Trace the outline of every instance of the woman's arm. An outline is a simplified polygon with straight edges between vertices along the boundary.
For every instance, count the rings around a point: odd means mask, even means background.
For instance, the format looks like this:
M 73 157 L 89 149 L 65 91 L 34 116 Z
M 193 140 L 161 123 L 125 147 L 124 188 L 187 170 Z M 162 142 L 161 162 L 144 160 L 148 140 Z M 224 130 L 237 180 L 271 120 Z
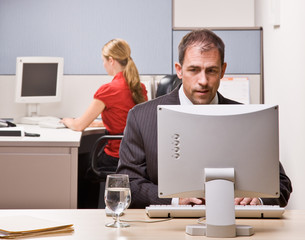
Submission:
M 106 107 L 104 103 L 101 101 L 97 99 L 94 99 L 91 103 L 88 108 L 82 116 L 78 118 L 64 118 L 60 121 L 63 123 L 69 128 L 76 131 L 82 131 L 90 125 L 101 113 L 105 108 Z
M 94 121 L 88 126 L 91 127 L 104 127 L 103 121 Z

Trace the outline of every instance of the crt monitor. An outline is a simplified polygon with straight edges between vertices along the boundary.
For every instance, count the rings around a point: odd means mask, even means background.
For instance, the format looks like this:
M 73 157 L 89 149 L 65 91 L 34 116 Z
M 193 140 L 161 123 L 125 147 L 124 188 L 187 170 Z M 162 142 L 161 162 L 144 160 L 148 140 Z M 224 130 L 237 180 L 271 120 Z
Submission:
M 39 104 L 42 103 L 56 102 L 60 101 L 61 97 L 61 87 L 63 75 L 63 58 L 57 57 L 18 57 L 16 64 L 16 102 L 23 103 L 27 103 L 27 115 L 28 117 L 39 115 Z
M 206 226 L 212 226 L 209 235 L 213 236 L 214 232 L 220 232 L 217 226 L 227 226 L 232 237 L 236 235 L 235 226 L 234 197 L 266 197 L 275 198 L 279 197 L 279 143 L 278 120 L 278 106 L 261 105 L 194 105 L 190 106 L 178 105 L 158 105 L 158 175 L 159 197 L 190 197 L 205 198 L 206 204 Z

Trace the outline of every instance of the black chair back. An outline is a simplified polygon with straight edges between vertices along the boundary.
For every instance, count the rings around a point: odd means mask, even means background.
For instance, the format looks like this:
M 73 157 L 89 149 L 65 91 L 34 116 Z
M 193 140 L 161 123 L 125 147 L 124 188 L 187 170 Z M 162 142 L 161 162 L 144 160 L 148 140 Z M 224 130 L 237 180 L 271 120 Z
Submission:
M 102 152 L 106 145 L 109 139 L 110 140 L 121 140 L 123 137 L 123 135 L 104 135 L 99 138 L 96 141 L 91 151 L 90 158 L 91 162 L 90 164 L 92 172 L 95 174 L 97 179 L 99 179 L 99 181 L 105 181 L 107 176 L 107 175 L 115 173 L 114 171 L 101 170 L 97 168 L 97 160 L 100 152 L 101 153 Z
M 182 81 L 182 80 L 178 78 L 176 74 L 172 75 L 167 75 L 162 78 L 159 83 L 157 87 L 156 97 L 158 97 L 166 94 L 169 93 L 177 87 Z

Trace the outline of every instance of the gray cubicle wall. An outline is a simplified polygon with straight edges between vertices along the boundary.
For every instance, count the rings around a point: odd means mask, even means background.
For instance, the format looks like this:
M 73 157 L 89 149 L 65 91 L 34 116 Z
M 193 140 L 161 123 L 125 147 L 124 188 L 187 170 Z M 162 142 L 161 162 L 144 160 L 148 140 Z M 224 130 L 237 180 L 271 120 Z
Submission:
M 262 71 L 261 66 L 261 36 L 262 30 L 259 28 L 253 28 L 249 29 L 232 29 L 212 30 L 225 42 L 225 61 L 228 65 L 226 71 L 227 74 L 261 74 Z M 179 43 L 183 36 L 189 32 L 189 30 L 173 30 L 173 57 L 174 61 L 178 61 L 178 47 Z
M 54 56 L 63 57 L 65 62 L 64 73 L 76 75 L 87 74 L 106 74 L 101 62 L 101 47 L 112 38 L 122 38 L 128 41 L 131 47 L 133 59 L 138 67 L 140 74 L 171 74 L 172 47 L 172 0 L 45 0 L 0 0 L 0 75 L 15 74 L 16 68 L 16 56 Z
M 65 58 L 64 75 L 92 75 L 107 74 L 102 65 L 101 56 L 101 47 L 112 38 L 122 38 L 127 40 L 131 47 L 132 55 L 141 75 L 162 75 L 175 73 L 173 62 L 177 60 L 177 47 L 180 40 L 190 29 L 172 29 L 172 0 L 51 0 L 0 0 L 0 75 L 14 75 L 16 70 L 16 58 L 20 56 L 57 56 Z M 251 89 L 257 89 L 254 97 L 263 103 L 262 38 L 262 29 L 255 28 L 247 29 L 213 29 L 223 39 L 226 45 L 225 59 L 228 64 L 226 74 L 236 74 L 259 78 L 251 81 L 258 86 L 251 85 Z
M 263 57 L 262 55 L 263 51 L 262 40 L 262 28 L 228 28 L 222 29 L 210 29 L 214 32 L 220 37 L 221 37 L 225 44 L 225 62 L 227 62 L 226 76 L 239 76 L 248 77 L 250 84 L 250 103 L 264 103 L 263 94 L 263 66 L 262 61 Z M 180 29 L 176 28 L 173 32 L 173 61 L 172 68 L 174 74 L 174 63 L 178 61 L 178 45 L 183 36 L 188 33 L 191 29 Z

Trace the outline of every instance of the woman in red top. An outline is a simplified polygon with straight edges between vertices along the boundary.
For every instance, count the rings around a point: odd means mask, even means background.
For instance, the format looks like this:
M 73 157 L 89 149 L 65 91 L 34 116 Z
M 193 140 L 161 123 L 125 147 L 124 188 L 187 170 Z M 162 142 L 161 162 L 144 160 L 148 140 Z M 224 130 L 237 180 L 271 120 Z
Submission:
M 147 101 L 147 92 L 145 86 L 140 81 L 139 73 L 135 64 L 130 55 L 131 53 L 130 47 L 126 41 L 122 39 L 114 39 L 105 44 L 102 50 L 103 65 L 109 75 L 114 76 L 113 80 L 109 83 L 102 85 L 94 95 L 94 98 L 89 107 L 81 117 L 73 119 L 74 118 L 65 118 L 61 121 L 69 128 L 76 131 L 82 131 L 88 127 L 92 127 L 105 126 L 106 130 L 111 134 L 116 134 L 123 133 L 126 123 L 128 111 L 137 104 L 142 102 Z M 101 158 L 98 159 L 98 166 L 103 167 L 112 167 L 116 166 L 119 159 L 119 150 L 120 140 L 109 141 L 102 154 Z M 102 121 L 97 121 L 95 120 L 99 115 L 101 114 Z

